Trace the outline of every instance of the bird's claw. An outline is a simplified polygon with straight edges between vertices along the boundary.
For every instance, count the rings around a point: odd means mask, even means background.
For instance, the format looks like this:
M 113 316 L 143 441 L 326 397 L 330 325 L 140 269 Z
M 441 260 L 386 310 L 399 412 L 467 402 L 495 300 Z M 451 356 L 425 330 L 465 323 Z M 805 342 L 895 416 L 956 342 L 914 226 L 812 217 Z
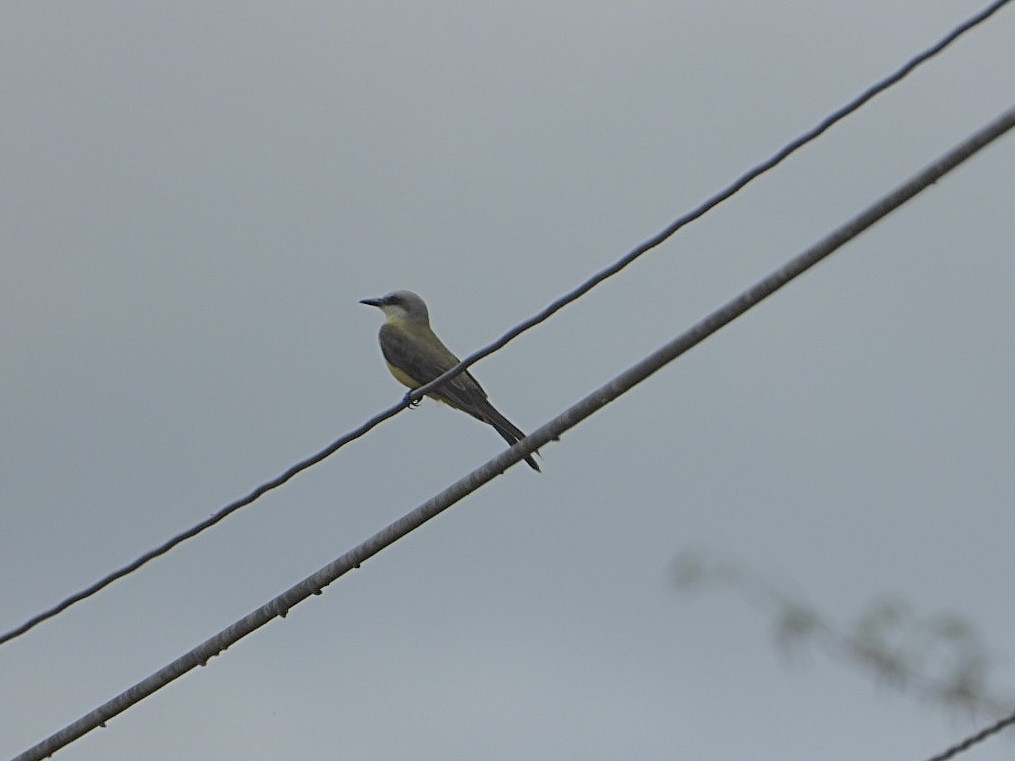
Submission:
M 403 401 L 406 402 L 409 409 L 413 409 L 419 406 L 421 402 L 421 398 L 410 400 L 410 397 L 413 391 L 409 391 L 404 395 Z

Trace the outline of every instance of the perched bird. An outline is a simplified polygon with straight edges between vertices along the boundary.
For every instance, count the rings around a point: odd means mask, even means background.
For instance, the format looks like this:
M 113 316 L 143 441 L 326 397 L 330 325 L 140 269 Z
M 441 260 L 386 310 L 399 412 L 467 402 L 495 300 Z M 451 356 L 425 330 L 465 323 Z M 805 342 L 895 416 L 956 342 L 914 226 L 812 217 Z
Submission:
M 379 332 L 380 348 L 392 375 L 405 386 L 414 389 L 431 381 L 458 364 L 460 360 L 444 345 L 431 329 L 426 304 L 417 294 L 406 290 L 398 290 L 380 298 L 360 300 L 360 303 L 380 308 L 384 312 L 386 319 Z M 467 369 L 429 393 L 430 397 L 467 413 L 479 420 L 490 425 L 512 446 L 526 435 L 493 407 L 484 390 Z M 525 456 L 525 462 L 536 471 L 541 470 L 532 456 Z

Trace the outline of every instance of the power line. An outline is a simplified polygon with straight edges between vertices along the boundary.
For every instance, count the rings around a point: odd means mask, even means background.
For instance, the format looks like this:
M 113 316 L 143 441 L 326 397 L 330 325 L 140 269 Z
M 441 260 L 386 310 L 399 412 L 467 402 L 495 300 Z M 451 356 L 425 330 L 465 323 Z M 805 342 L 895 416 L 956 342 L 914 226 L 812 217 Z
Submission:
M 168 684 L 218 654 L 276 617 L 284 617 L 293 606 L 318 593 L 326 586 L 499 475 L 537 449 L 548 444 L 765 299 L 939 179 L 1015 126 L 1015 106 L 996 119 L 810 248 L 733 299 L 524 438 L 348 552 L 272 600 L 129 689 L 18 756 L 12 761 L 40 761 Z
M 1006 728 L 1015 724 L 1015 713 L 1012 713 L 948 749 L 940 754 L 931 757 L 928 761 L 945 761 L 967 750 Z
M 768 159 L 751 169 L 725 188 L 608 267 L 600 271 L 529 319 L 518 324 L 494 342 L 468 356 L 458 365 L 432 381 L 406 395 L 402 401 L 379 413 L 317 453 L 295 464 L 276 477 L 262 484 L 245 496 L 228 504 L 203 521 L 178 534 L 86 587 L 0 636 L 0 645 L 19 637 L 41 623 L 58 615 L 73 605 L 91 596 L 223 520 L 236 511 L 251 504 L 266 493 L 281 486 L 303 471 L 321 462 L 347 444 L 365 434 L 438 386 L 499 349 L 524 332 L 548 319 L 552 315 L 666 240 L 683 227 L 729 198 L 755 179 L 776 166 L 800 148 L 817 138 L 835 124 L 902 79 L 923 63 L 938 54 L 963 34 L 986 20 L 1011 0 L 997 0 L 958 26 L 936 43 L 909 60 L 902 66 L 823 119 L 819 124 L 787 144 Z
M 468 356 L 458 365 L 432 381 L 412 392 L 412 399 L 420 399 L 428 392 L 478 361 L 498 350 L 524 332 L 541 323 L 561 309 L 579 298 L 650 250 L 658 246 L 686 225 L 696 220 L 738 192 L 755 179 L 773 168 L 800 148 L 817 138 L 836 123 L 857 110 L 877 95 L 900 81 L 921 64 L 938 54 L 961 35 L 984 21 L 1011 0 L 998 0 L 958 26 L 936 43 L 911 59 L 894 72 L 876 83 L 826 117 L 813 128 L 803 133 L 767 159 L 746 172 L 725 188 L 676 220 L 659 233 L 643 242 L 613 264 L 597 273 L 571 291 L 562 296 L 532 317 L 518 324 L 496 341 Z

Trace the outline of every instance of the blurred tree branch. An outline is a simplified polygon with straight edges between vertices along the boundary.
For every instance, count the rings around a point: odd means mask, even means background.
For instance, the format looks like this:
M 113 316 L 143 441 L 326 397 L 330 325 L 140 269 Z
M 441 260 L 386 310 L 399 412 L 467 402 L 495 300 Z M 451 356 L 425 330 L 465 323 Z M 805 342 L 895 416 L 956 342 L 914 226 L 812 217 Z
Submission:
M 995 717 L 1007 715 L 1015 704 L 1015 697 L 993 694 L 987 685 L 990 660 L 987 648 L 975 627 L 959 615 L 947 612 L 929 616 L 920 615 L 903 599 L 886 596 L 871 603 L 852 625 L 837 627 L 800 596 L 793 596 L 740 563 L 717 560 L 695 551 L 684 551 L 674 559 L 671 576 L 678 588 L 687 591 L 700 589 L 708 585 L 722 585 L 733 589 L 749 603 L 772 617 L 776 642 L 786 655 L 793 656 L 806 645 L 817 646 L 834 658 L 863 666 L 876 677 L 898 689 L 937 703 Z

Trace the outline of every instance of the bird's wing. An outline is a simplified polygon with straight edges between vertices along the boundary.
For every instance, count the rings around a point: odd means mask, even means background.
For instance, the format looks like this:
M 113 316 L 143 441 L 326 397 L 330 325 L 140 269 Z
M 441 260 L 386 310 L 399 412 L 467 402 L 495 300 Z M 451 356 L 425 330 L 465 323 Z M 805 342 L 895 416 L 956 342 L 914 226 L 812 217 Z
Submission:
M 379 336 L 383 356 L 388 363 L 413 382 L 413 387 L 424 385 L 458 364 L 459 360 L 428 328 L 420 329 L 386 322 L 381 328 Z M 508 444 L 514 444 L 526 435 L 491 405 L 483 388 L 468 371 L 464 371 L 430 393 L 433 397 L 467 413 L 481 421 L 492 425 Z M 541 470 L 533 457 L 527 456 L 524 461 L 536 471 Z
M 416 333 L 412 329 L 385 323 L 381 328 L 379 336 L 382 353 L 388 363 L 396 367 L 416 382 L 417 386 L 430 382 L 458 363 L 458 358 L 429 330 L 429 335 Z M 486 397 L 486 393 L 472 375 L 465 371 L 444 384 L 433 392 L 433 396 L 453 406 L 483 419 L 478 413 Z

